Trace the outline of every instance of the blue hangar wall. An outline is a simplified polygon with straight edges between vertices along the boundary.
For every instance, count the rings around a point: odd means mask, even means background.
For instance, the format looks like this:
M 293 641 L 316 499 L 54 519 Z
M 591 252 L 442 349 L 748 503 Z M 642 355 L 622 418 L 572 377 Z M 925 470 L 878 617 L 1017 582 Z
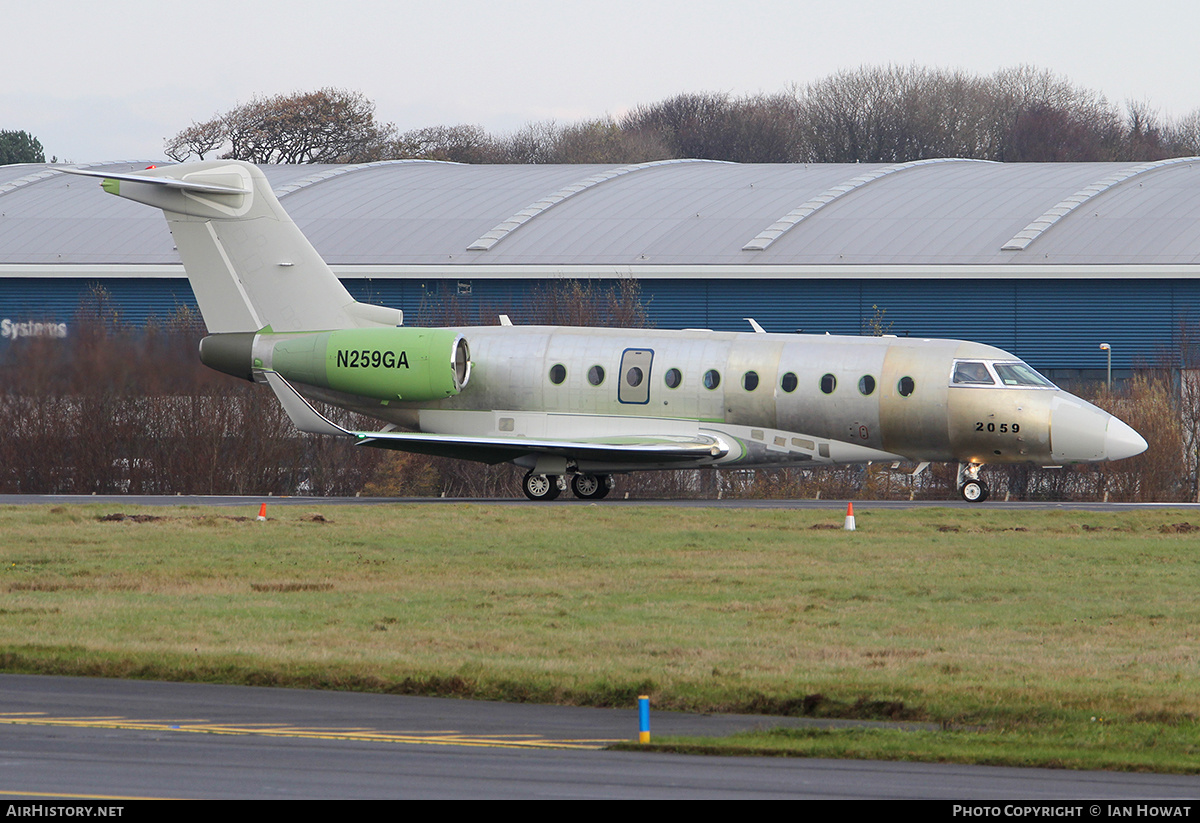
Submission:
M 706 328 L 722 331 L 749 331 L 745 317 L 754 317 L 768 332 L 866 334 L 880 311 L 884 332 L 904 336 L 958 338 L 991 344 L 1012 352 L 1040 370 L 1054 373 L 1105 368 L 1100 342 L 1112 345 L 1114 369 L 1158 367 L 1171 359 L 1182 325 L 1200 322 L 1200 281 L 1190 279 L 1020 280 L 990 279 L 812 279 L 701 279 L 637 280 L 650 325 L 657 328 Z M 190 286 L 185 278 L 53 278 L 0 278 L 0 347 L 14 338 L 16 323 L 42 322 L 65 323 L 69 331 L 100 286 L 121 321 L 135 325 L 168 318 L 181 307 L 196 308 Z M 547 287 L 544 279 L 469 279 L 469 270 L 456 280 L 370 279 L 343 278 L 343 283 L 357 300 L 403 309 L 408 324 L 456 322 L 495 325 L 499 311 L 510 314 L 516 323 L 534 320 L 533 295 Z M 597 289 L 611 288 L 615 280 L 584 281 Z

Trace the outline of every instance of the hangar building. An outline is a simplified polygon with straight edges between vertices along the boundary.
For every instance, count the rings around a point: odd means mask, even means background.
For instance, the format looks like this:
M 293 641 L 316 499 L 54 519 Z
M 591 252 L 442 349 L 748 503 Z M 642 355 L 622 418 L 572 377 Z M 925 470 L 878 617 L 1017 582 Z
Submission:
M 862 334 L 880 313 L 889 334 L 973 339 L 1010 350 L 1052 376 L 1103 375 L 1108 342 L 1116 370 L 1160 364 L 1181 338 L 1180 326 L 1200 322 L 1200 157 L 1155 162 L 1008 164 L 946 158 L 898 164 L 753 165 L 676 159 L 632 165 L 469 165 L 424 161 L 391 161 L 360 165 L 263 167 L 282 203 L 357 299 L 402 308 L 411 322 L 434 295 L 453 294 L 485 323 L 495 323 L 496 307 L 515 306 L 538 284 L 557 277 L 600 282 L 636 277 L 655 327 L 750 330 L 744 318 L 753 317 L 769 332 Z M 194 301 L 163 219 L 155 210 L 106 195 L 95 181 L 67 175 L 48 165 L 0 166 L 0 352 L 18 334 L 53 328 L 68 334 L 82 297 L 100 282 L 130 322 L 163 315 Z M 147 161 L 81 165 L 124 173 L 146 167 Z

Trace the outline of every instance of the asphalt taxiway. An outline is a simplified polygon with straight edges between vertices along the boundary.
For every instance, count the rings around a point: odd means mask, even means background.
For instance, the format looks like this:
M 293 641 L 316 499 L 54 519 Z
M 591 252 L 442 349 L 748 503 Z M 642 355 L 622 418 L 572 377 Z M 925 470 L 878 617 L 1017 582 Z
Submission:
M 1022 800 L 1192 799 L 1200 796 L 1200 777 L 864 761 L 739 757 L 708 757 L 606 750 L 609 741 L 637 738 L 637 709 L 599 709 L 491 703 L 449 699 L 248 687 L 0 674 L 0 793 L 5 799 L 108 798 L 114 802 L 144 798 L 638 798 L 720 798 Z M 652 733 L 723 735 L 737 729 L 781 724 L 781 718 L 656 713 L 651 714 Z

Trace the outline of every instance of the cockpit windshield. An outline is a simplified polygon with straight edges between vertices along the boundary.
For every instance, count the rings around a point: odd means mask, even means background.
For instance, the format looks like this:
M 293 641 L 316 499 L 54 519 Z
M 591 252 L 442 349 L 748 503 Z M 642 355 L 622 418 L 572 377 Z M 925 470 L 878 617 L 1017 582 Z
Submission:
M 1053 384 L 1026 364 L 1020 361 L 1001 362 L 980 360 L 955 360 L 950 384 L 957 386 L 995 386 L 1019 388 L 1056 388 Z
M 995 363 L 994 368 L 1002 384 L 1006 386 L 1030 386 L 1054 388 L 1054 384 L 1023 362 L 1011 362 L 1009 363 Z

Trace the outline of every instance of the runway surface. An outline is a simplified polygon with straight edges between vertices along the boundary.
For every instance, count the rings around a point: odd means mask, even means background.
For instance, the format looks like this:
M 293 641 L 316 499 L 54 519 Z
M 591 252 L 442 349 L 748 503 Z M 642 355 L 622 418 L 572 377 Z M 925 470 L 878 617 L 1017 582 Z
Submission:
M 1192 799 L 1200 796 L 1200 777 L 858 761 L 737 757 L 705 757 L 602 750 L 608 741 L 637 739 L 637 711 L 503 704 L 445 699 L 245 687 L 0 674 L 0 794 L 4 799 L 135 798 L 720 798 L 1022 800 Z M 658 712 L 650 719 L 654 734 L 725 734 L 737 729 L 781 724 L 780 718 L 688 715 Z

